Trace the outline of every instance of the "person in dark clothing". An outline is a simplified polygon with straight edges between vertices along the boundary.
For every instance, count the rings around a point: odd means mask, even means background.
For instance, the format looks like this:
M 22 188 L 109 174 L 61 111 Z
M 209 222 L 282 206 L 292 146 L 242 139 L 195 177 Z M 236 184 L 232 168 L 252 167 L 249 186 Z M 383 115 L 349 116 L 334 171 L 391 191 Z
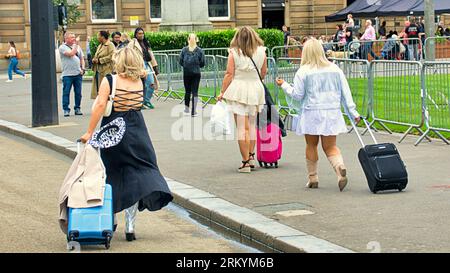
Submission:
M 127 46 L 138 51 L 142 57 L 144 61 L 145 68 L 148 72 L 145 84 L 144 93 L 144 106 L 148 109 L 154 109 L 154 106 L 151 102 L 153 95 L 158 88 L 158 81 L 157 77 L 159 73 L 158 70 L 158 64 L 155 58 L 151 49 L 149 41 L 145 38 L 145 34 L 144 29 L 140 28 L 135 29 L 134 38 Z
M 386 37 L 386 32 L 387 34 L 386 27 L 386 21 L 383 21 L 378 32 L 380 36 L 381 39 L 385 39 Z
M 435 34 L 437 35 L 435 36 L 444 36 L 444 28 L 442 26 L 438 26 L 438 27 Z
M 419 45 L 419 40 L 418 42 L 419 34 L 419 29 L 415 22 L 413 22 L 408 26 L 406 27 L 405 32 L 407 34 L 408 40 L 408 52 L 409 60 L 414 60 L 418 61 L 419 59 L 418 49 Z
M 426 51 L 425 49 L 426 33 L 425 27 L 424 20 L 420 21 L 419 22 L 417 25 L 418 27 L 419 36 L 421 43 L 421 58 L 424 59 L 425 59 L 425 55 Z
M 444 32 L 444 36 L 450 36 L 450 28 L 446 28 Z
M 108 74 L 101 83 L 98 98 L 94 104 L 91 119 L 87 131 L 80 139 L 82 143 L 88 143 L 94 147 L 101 149 L 101 157 L 106 170 L 107 183 L 111 185 L 113 190 L 113 210 L 115 214 L 125 211 L 125 232 L 126 240 L 131 242 L 136 240 L 135 223 L 138 211 L 159 211 L 172 202 L 173 197 L 167 183 L 158 166 L 156 154 L 141 110 L 143 106 L 144 96 L 144 84 L 141 77 L 146 74 L 142 57 L 138 51 L 130 48 L 122 48 L 114 54 L 114 70 L 117 74 L 113 76 Z M 115 86 L 116 94 L 110 116 L 104 117 L 105 110 L 111 93 Z M 101 129 L 95 133 L 96 128 L 101 119 Z
M 198 115 L 196 111 L 198 100 L 198 92 L 201 79 L 201 70 L 205 65 L 205 55 L 202 49 L 197 46 L 198 39 L 195 34 L 190 34 L 188 41 L 189 45 L 184 48 L 183 49 L 180 56 L 180 64 L 183 68 L 184 74 L 185 96 L 185 115 L 191 114 L 193 118 Z M 192 112 L 190 109 L 191 96 L 192 98 Z
M 284 41 L 285 53 L 285 57 L 289 57 L 288 54 L 288 49 L 290 36 L 291 34 L 286 25 L 283 25 L 282 29 L 284 36 Z

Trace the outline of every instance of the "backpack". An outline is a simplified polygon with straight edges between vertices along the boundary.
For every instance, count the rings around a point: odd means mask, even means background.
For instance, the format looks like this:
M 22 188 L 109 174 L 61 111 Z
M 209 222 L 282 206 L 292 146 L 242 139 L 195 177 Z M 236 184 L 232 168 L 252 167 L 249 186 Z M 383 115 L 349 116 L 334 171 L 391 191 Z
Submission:
M 16 57 L 17 59 L 21 59 L 21 55 L 19 50 L 17 49 L 15 49 L 16 53 Z
M 199 58 L 197 53 L 198 49 L 197 47 L 193 52 L 191 52 L 188 50 L 185 52 L 183 60 L 184 67 L 191 67 L 198 66 L 200 63 Z

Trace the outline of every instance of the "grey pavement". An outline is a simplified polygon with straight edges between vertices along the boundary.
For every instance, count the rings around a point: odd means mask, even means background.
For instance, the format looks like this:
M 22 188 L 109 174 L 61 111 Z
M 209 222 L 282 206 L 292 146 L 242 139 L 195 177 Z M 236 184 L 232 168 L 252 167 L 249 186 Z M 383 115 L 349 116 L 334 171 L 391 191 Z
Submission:
M 390 192 L 373 195 L 368 189 L 366 180 L 357 158 L 359 144 L 354 134 L 340 136 L 339 141 L 349 173 L 350 185 L 343 193 L 339 192 L 335 176 L 322 152 L 320 159 L 320 190 L 305 190 L 306 176 L 304 154 L 305 145 L 303 139 L 291 133 L 284 141 L 284 153 L 279 170 L 258 169 L 249 176 L 236 173 L 241 161 L 236 141 L 218 141 L 196 140 L 174 141 L 172 127 L 178 124 L 202 126 L 202 119 L 179 118 L 170 114 L 178 102 L 169 101 L 165 103 L 156 103 L 157 109 L 143 112 L 157 153 L 160 168 L 165 176 L 208 193 L 243 208 L 248 209 L 304 234 L 315 237 L 310 239 L 316 243 L 316 237 L 357 252 L 450 252 L 450 237 L 446 234 L 450 221 L 448 215 L 450 211 L 450 172 L 448 165 L 450 148 L 437 140 L 414 147 L 416 136 L 410 136 L 402 143 L 397 146 L 408 169 L 410 180 L 407 190 L 402 193 Z M 31 122 L 31 100 L 30 81 L 17 81 L 12 86 L 0 81 L 0 119 L 29 126 Z M 60 108 L 60 126 L 38 129 L 73 141 L 80 137 L 86 129 L 92 102 L 89 98 L 90 84 L 84 84 L 83 117 L 63 118 Z M 380 142 L 396 142 L 401 136 L 378 133 L 377 137 Z M 281 237 L 286 244 L 295 241 L 294 245 L 299 243 L 297 235 Z M 303 242 L 307 244 L 310 237 L 304 235 Z M 215 218 L 212 211 L 210 220 Z M 245 234 L 245 227 L 240 231 Z M 203 122 L 209 121 L 205 116 Z
M 61 231 L 56 217 L 58 212 L 57 199 L 59 188 L 71 163 L 69 158 L 34 143 L 4 133 L 0 133 L 0 192 L 2 198 L 0 202 L 0 229 L 2 233 L 0 240 L 0 252 L 17 253 L 50 253 L 55 252 L 62 253 L 67 252 L 65 236 Z M 143 212 L 138 214 L 136 226 L 138 240 L 132 243 L 126 242 L 124 234 L 124 214 L 118 216 L 119 226 L 112 243 L 112 248 L 107 252 L 103 246 L 90 246 L 82 247 L 81 251 L 91 253 L 95 252 L 146 253 L 190 253 L 194 252 L 209 253 L 254 253 L 259 251 L 226 238 L 193 221 L 185 211 L 172 204 L 165 209 L 156 213 Z

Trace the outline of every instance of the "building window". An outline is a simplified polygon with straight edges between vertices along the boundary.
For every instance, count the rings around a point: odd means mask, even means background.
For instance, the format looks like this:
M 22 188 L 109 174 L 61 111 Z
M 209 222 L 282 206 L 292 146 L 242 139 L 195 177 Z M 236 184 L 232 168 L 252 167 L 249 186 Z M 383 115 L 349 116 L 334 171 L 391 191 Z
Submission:
M 95 22 L 115 22 L 116 20 L 116 0 L 92 0 L 91 4 L 92 12 L 92 21 Z
M 150 0 L 150 17 L 152 21 L 160 21 L 161 19 L 161 0 Z
M 230 1 L 228 0 L 208 0 L 208 4 L 209 16 L 211 20 L 219 19 L 224 19 L 228 20 L 230 16 Z

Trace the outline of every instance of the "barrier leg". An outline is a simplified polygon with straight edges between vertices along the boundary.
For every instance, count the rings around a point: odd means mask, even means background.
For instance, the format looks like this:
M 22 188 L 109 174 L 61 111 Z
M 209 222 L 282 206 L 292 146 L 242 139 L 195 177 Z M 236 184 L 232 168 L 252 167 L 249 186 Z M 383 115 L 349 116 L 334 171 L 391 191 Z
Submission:
M 403 141 L 411 131 L 415 128 L 414 126 L 410 126 L 409 128 L 402 137 L 399 141 L 399 143 L 402 143 Z
M 427 129 L 423 135 L 418 139 L 414 145 L 414 146 L 418 146 L 423 140 L 423 138 L 424 140 L 426 136 L 427 137 L 430 132 L 430 129 Z
M 378 120 L 373 120 L 369 125 L 368 127 L 375 131 L 376 132 L 378 132 L 378 130 L 374 127 L 373 126 L 377 121 Z M 363 137 L 368 131 L 367 127 L 362 133 Z M 380 121 L 379 123 L 381 123 Z
M 393 133 L 384 123 L 379 121 L 380 125 L 390 134 L 394 134 Z
M 424 133 L 420 128 L 416 127 L 415 128 L 422 136 Z M 430 142 L 432 142 L 432 140 L 427 136 L 424 137 Z
M 431 130 L 448 145 L 450 145 L 450 143 L 442 134 L 435 130 Z

